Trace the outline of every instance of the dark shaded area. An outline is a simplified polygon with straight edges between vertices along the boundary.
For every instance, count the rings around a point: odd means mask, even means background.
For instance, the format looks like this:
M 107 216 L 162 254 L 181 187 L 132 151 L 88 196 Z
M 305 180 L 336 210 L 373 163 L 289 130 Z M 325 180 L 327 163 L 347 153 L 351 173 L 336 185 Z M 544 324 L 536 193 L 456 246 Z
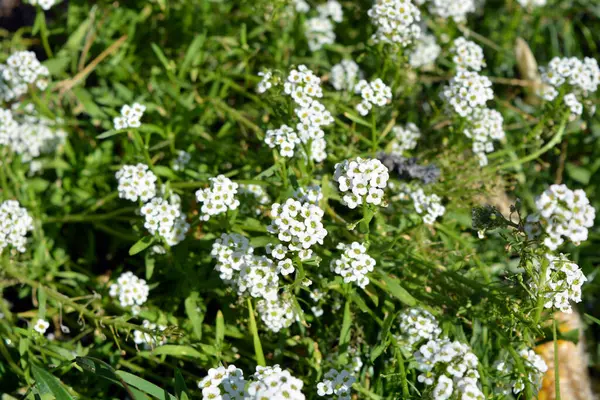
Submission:
M 417 158 L 406 158 L 401 156 L 380 152 L 379 152 L 376 157 L 387 167 L 390 172 L 395 172 L 400 180 L 421 180 L 424 184 L 428 184 L 437 182 L 440 176 L 440 169 L 434 164 L 425 165 L 419 164 Z

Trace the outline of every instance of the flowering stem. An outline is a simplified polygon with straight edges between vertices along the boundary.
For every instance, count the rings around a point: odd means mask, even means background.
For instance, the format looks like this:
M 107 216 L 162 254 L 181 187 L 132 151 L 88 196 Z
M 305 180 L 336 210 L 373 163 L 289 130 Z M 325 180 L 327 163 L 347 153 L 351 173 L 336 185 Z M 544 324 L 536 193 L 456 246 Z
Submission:
M 544 307 L 544 303 L 545 299 L 543 295 L 544 289 L 546 285 L 546 273 L 549 266 L 549 262 L 547 259 L 543 259 L 541 263 L 541 269 L 539 279 L 537 284 L 538 296 L 537 300 L 536 311 L 534 319 L 535 324 L 537 325 L 539 324 Z
M 556 318 L 553 318 L 553 331 L 554 353 L 554 367 L 555 389 L 555 400 L 561 400 L 560 384 L 559 357 L 558 351 L 557 328 L 557 322 Z

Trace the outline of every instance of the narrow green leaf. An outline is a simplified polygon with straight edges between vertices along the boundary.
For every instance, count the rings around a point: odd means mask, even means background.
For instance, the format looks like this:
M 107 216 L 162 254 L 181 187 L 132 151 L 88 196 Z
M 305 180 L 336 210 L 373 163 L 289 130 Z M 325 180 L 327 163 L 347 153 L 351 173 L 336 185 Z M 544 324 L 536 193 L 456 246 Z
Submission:
M 163 345 L 154 349 L 152 352 L 153 355 L 166 355 L 173 356 L 179 358 L 193 358 L 201 360 L 208 360 L 208 358 L 197 350 L 190 346 L 182 345 Z
M 45 319 L 46 315 L 46 307 L 47 297 L 45 289 L 43 287 L 39 287 L 38 290 L 38 317 L 41 319 Z
M 202 340 L 202 324 L 204 319 L 204 315 L 199 309 L 199 305 L 200 303 L 197 292 L 193 292 L 184 302 L 186 313 L 192 324 L 194 335 L 197 340 Z
M 216 338 L 215 336 L 216 345 L 219 349 L 221 347 L 224 339 L 225 333 L 225 327 L 223 314 L 221 310 L 219 310 L 217 314 L 216 321 Z
M 124 371 L 117 371 L 116 374 L 125 382 L 129 385 L 143 392 L 160 400 L 177 400 L 176 397 L 168 393 L 156 385 L 134 375 Z
M 388 339 L 391 327 L 393 323 L 397 317 L 397 313 L 389 313 L 385 319 L 381 330 L 380 339 L 379 343 L 373 348 L 371 352 L 370 357 L 371 362 L 373 362 L 386 350 L 390 343 Z
M 106 138 L 114 136 L 118 134 L 126 132 L 125 130 L 109 130 L 97 136 L 96 139 L 106 139 Z
M 164 54 L 162 50 L 159 46 L 154 43 L 151 43 L 151 47 L 153 51 L 157 56 L 159 60 L 165 69 L 168 71 L 172 70 L 173 68 L 169 61 Z
M 351 299 L 347 299 L 345 304 L 344 311 L 342 327 L 340 333 L 339 341 L 339 345 L 341 346 L 349 342 L 350 338 L 350 332 L 352 319 L 351 310 Z
M 186 385 L 185 380 L 179 368 L 175 368 L 175 378 L 174 376 L 175 383 L 175 393 L 177 397 L 181 400 L 186 393 L 187 393 L 188 389 Z
M 253 309 L 252 302 L 251 298 L 248 298 L 247 303 L 248 304 L 249 316 L 250 330 L 252 334 L 255 353 L 256 361 L 259 366 L 266 366 L 266 363 L 258 331 Z
M 51 394 L 58 400 L 72 400 L 73 398 L 64 387 L 58 378 L 54 377 L 51 373 L 40 367 L 32 363 L 31 367 L 31 371 L 35 380 L 37 389 L 43 394 Z
M 194 59 L 201 55 L 201 49 L 203 46 L 206 39 L 206 34 L 197 35 L 192 42 L 189 47 L 182 63 L 179 70 L 179 78 L 183 79 L 185 73 L 187 73 Z
M 373 282 L 378 286 L 388 292 L 399 300 L 403 303 L 409 306 L 414 306 L 417 302 L 415 298 L 408 292 L 402 287 L 397 279 L 391 277 L 384 273 L 379 273 L 384 283 L 383 284 L 374 280 Z
M 134 255 L 139 253 L 149 247 L 154 241 L 154 237 L 150 236 L 145 236 L 133 245 L 129 250 L 129 255 Z

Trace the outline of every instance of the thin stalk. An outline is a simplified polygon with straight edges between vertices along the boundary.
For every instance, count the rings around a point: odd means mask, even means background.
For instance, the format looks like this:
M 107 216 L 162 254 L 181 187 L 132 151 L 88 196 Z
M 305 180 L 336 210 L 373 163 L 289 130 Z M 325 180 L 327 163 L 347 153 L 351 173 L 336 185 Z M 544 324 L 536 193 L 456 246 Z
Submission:
M 92 222 L 110 220 L 130 220 L 130 217 L 118 217 L 119 215 L 128 213 L 133 212 L 138 208 L 135 207 L 127 207 L 107 213 L 103 214 L 91 214 L 93 215 L 81 214 L 68 215 L 61 217 L 49 217 L 43 220 L 43 224 L 58 223 L 73 223 Z
M 42 42 L 45 51 L 49 59 L 53 57 L 53 53 L 50 47 L 48 39 L 49 35 L 48 29 L 47 27 L 45 14 L 41 8 L 38 8 L 38 13 L 41 13 L 40 22 L 40 30 Z

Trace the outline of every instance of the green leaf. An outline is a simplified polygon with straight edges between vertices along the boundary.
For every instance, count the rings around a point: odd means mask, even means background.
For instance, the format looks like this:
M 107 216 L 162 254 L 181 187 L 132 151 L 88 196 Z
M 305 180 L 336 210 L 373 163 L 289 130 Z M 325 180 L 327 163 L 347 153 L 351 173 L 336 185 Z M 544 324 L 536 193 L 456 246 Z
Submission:
M 153 167 L 153 171 L 158 175 L 172 180 L 177 180 L 178 178 L 177 174 L 174 173 L 170 168 L 166 166 L 159 165 Z
M 174 376 L 175 384 L 175 393 L 177 397 L 181 400 L 186 394 L 188 390 L 186 385 L 185 380 L 179 368 L 175 368 L 175 378 Z
M 149 247 L 154 241 L 154 237 L 150 236 L 145 236 L 133 245 L 129 250 L 129 255 L 134 255 L 139 253 Z
M 148 400 L 147 396 L 136 389 L 129 386 L 122 378 L 117 375 L 115 370 L 107 363 L 101 360 L 91 357 L 76 357 L 75 362 L 83 369 L 99 377 L 120 385 L 124 388 L 133 400 Z
M 164 67 L 167 71 L 174 69 L 160 47 L 154 43 L 151 43 L 151 47 L 153 51 L 157 56 L 159 60 Z
M 194 58 L 199 56 L 202 48 L 206 39 L 206 34 L 197 35 L 192 42 L 187 50 L 183 61 L 180 67 L 179 74 L 179 78 L 182 79 L 184 75 L 189 69 L 191 65 Z
M 193 292 L 189 297 L 187 297 L 184 303 L 186 312 L 189 319 L 192 324 L 194 335 L 197 340 L 202 340 L 202 324 L 204 319 L 204 315 L 199 310 L 199 305 L 200 301 L 197 292 Z
M 118 134 L 126 132 L 125 130 L 109 130 L 97 136 L 96 139 L 106 139 L 106 138 L 114 136 Z
M 215 339 L 216 345 L 219 349 L 221 347 L 225 336 L 225 327 L 223 314 L 221 310 L 220 309 L 217 313 L 216 322 L 216 335 Z
M 339 341 L 339 345 L 341 346 L 349 342 L 350 338 L 350 332 L 352 319 L 351 310 L 351 303 L 352 303 L 351 299 L 347 299 L 345 304 L 344 311 L 342 327 L 340 333 Z
M 591 172 L 587 169 L 576 165 L 572 163 L 566 163 L 566 170 L 568 174 L 571 178 L 584 185 L 589 184 L 591 176 Z
M 205 355 L 201 353 L 197 350 L 190 346 L 182 345 L 163 345 L 156 348 L 152 352 L 153 355 L 166 355 L 173 356 L 179 358 L 193 358 L 205 361 L 209 360 Z
M 384 283 L 383 284 L 374 280 L 373 282 L 378 286 L 389 293 L 395 297 L 403 303 L 408 306 L 415 306 L 417 303 L 416 299 L 408 292 L 402 287 L 397 279 L 393 278 L 382 272 L 379 273 Z
M 41 319 L 45 319 L 46 315 L 46 307 L 47 297 L 45 289 L 43 287 L 39 287 L 38 290 L 38 317 Z
M 372 349 L 370 356 L 370 361 L 373 362 L 383 353 L 390 344 L 389 340 L 389 335 L 391 327 L 397 316 L 397 313 L 389 313 L 384 321 L 381 331 L 379 343 Z
M 252 303 L 252 299 L 248 297 L 247 303 L 248 305 L 250 330 L 252 334 L 255 353 L 256 361 L 259 366 L 266 366 L 266 363 L 258 331 L 253 309 Z
M 31 367 L 31 371 L 35 380 L 36 388 L 43 394 L 51 394 L 58 400 L 68 400 L 73 398 L 64 387 L 60 381 L 50 373 L 44 369 L 32 363 Z
M 160 400 L 177 400 L 177 398 L 166 391 L 162 389 L 156 385 L 134 375 L 124 371 L 117 371 L 116 374 L 125 382 L 129 385 L 143 392 Z

